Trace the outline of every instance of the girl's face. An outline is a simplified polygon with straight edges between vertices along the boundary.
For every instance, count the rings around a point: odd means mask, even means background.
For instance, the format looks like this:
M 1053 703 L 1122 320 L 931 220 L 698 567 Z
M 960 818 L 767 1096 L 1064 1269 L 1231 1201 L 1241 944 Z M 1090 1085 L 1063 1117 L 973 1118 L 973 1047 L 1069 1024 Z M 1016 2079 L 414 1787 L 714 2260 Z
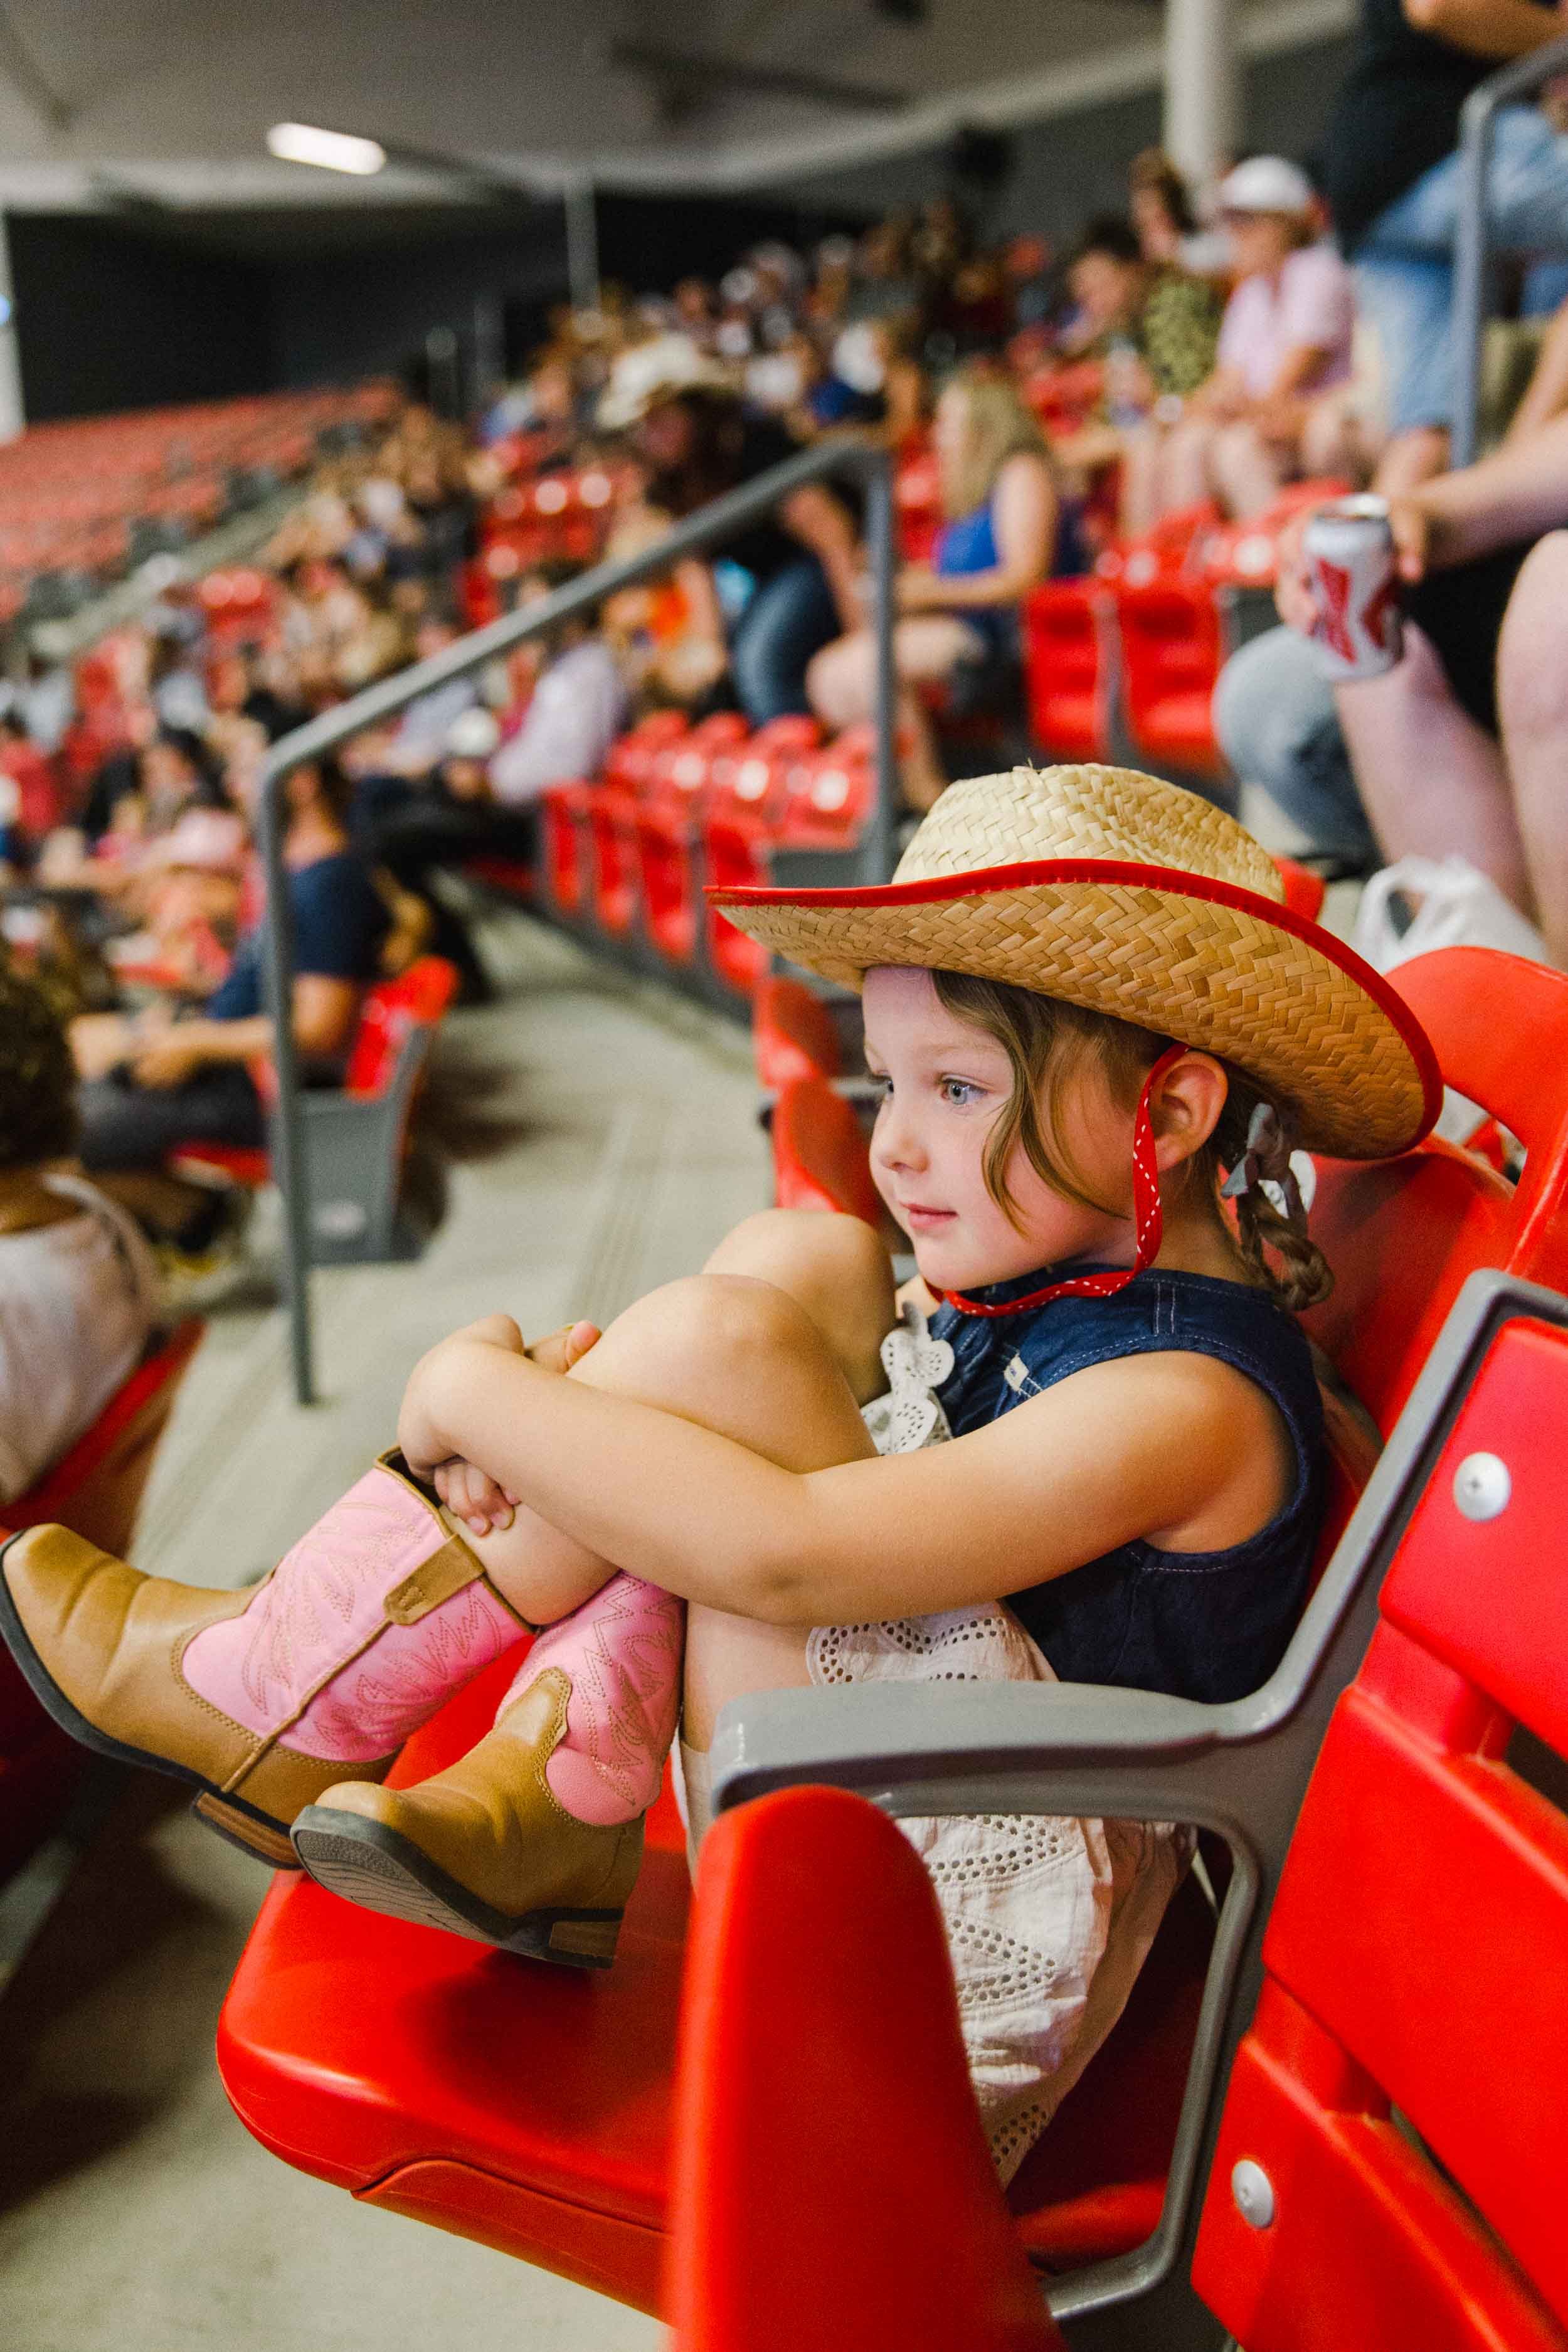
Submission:
M 928 971 L 883 967 L 867 974 L 864 994 L 867 1062 L 872 1075 L 888 1082 L 870 1145 L 872 1176 L 894 1219 L 909 1236 L 921 1274 L 932 1289 L 963 1291 L 1081 1257 L 1131 1264 L 1134 1255 L 1129 1175 L 1133 1118 L 1091 1070 L 1063 1091 L 1066 1133 L 1058 1139 L 1095 1198 L 1129 1201 L 1128 1214 L 1083 1208 L 1046 1183 L 1016 1144 L 1005 1171 L 1020 1224 L 1016 1226 L 985 1186 L 983 1152 L 992 1126 L 1012 1097 L 1012 1066 L 1003 1045 L 945 1010 Z

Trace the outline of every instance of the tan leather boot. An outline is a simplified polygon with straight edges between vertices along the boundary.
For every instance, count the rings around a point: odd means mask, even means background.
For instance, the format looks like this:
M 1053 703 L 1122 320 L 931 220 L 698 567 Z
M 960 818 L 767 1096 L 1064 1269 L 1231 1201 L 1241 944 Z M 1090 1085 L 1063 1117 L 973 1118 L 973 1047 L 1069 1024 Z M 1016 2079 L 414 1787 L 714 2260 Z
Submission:
M 679 1705 L 685 1604 L 660 1590 L 622 1574 L 538 1638 L 499 1712 L 494 1728 L 458 1763 L 413 1788 L 395 1790 L 358 1783 L 331 1790 L 299 1815 L 292 1838 L 300 1861 L 323 1886 L 365 1907 L 534 1957 L 581 1968 L 608 1968 L 641 1860 L 645 1813 L 658 1794 Z
M 476 1557 L 428 1498 L 389 1458 L 365 1475 L 297 1545 L 260 1587 L 235 1591 L 185 1586 L 143 1575 L 59 1526 L 27 1529 L 0 1549 L 0 1629 L 34 1691 L 52 1717 L 85 1745 L 119 1761 L 149 1765 L 197 1789 L 195 1810 L 208 1825 L 275 1866 L 297 1867 L 288 1832 L 300 1810 L 344 1780 L 379 1780 L 410 1731 L 527 1630 L 485 1578 Z

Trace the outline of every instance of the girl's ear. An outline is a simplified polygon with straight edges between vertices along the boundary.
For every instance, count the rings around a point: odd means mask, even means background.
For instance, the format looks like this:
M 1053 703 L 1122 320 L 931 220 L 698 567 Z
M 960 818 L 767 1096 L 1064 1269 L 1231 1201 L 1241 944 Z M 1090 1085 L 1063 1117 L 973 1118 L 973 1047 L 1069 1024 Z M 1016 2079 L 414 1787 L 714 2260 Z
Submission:
M 1184 1055 L 1165 1073 L 1150 1105 L 1155 1138 L 1156 1163 L 1162 1172 L 1186 1162 L 1208 1142 L 1223 1112 L 1227 1097 L 1229 1081 L 1222 1066 L 1214 1056 L 1194 1050 Z

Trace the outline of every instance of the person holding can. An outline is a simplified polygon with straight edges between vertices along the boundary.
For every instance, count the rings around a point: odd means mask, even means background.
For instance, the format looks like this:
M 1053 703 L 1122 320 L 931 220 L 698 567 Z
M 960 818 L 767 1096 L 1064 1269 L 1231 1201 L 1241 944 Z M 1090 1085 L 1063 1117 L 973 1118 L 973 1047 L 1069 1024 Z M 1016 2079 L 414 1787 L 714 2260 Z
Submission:
M 1324 664 L 1324 608 L 1310 576 L 1306 542 L 1320 517 L 1300 516 L 1281 541 L 1277 603 L 1286 626 L 1256 639 L 1226 665 L 1215 699 L 1215 731 L 1237 772 L 1262 784 L 1321 849 L 1363 866 L 1407 856 L 1461 857 L 1488 877 L 1541 930 L 1553 962 L 1568 969 L 1568 680 L 1563 617 L 1568 601 L 1568 414 L 1478 462 L 1386 502 L 1386 521 L 1404 617 L 1400 659 L 1374 673 L 1331 676 Z

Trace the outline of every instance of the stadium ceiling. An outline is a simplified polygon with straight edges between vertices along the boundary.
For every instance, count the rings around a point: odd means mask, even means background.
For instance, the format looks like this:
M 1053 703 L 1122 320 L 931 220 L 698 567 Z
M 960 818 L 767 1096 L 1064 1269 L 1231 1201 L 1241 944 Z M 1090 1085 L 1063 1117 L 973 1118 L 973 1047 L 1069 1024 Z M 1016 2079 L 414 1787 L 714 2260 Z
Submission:
M 210 210 L 227 206 L 473 203 L 515 189 L 547 195 L 588 179 L 615 189 L 716 192 L 786 180 L 934 144 L 964 125 L 1001 129 L 1157 86 L 1162 71 L 1162 0 L 0 0 L 0 206 L 15 209 Z M 1240 0 L 1237 36 L 1246 53 L 1262 56 L 1341 32 L 1352 17 L 1352 0 Z M 268 155 L 265 134 L 278 121 L 301 121 L 375 139 L 389 151 L 386 171 L 353 180 Z

